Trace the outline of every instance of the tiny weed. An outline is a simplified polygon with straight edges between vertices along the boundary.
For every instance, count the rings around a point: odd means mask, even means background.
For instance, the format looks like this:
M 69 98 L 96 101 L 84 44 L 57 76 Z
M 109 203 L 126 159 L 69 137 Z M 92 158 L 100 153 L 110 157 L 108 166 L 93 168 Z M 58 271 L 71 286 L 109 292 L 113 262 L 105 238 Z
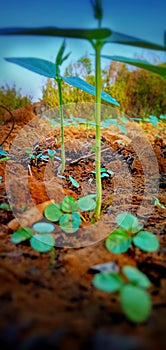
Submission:
M 125 212 L 118 215 L 117 214 L 116 221 L 117 225 L 118 223 L 119 228 L 111 233 L 106 240 L 105 245 L 106 243 L 106 247 L 110 252 L 118 254 L 126 252 L 130 247 L 132 243 L 137 247 L 147 252 L 152 252 L 156 251 L 159 247 L 159 242 L 155 235 L 152 233 L 143 229 L 143 226 L 140 226 L 137 218 L 133 215 L 127 212 Z
M 93 285 L 97 288 L 103 291 L 108 292 L 119 292 L 121 306 L 127 318 L 131 321 L 137 323 L 145 321 L 149 316 L 152 308 L 150 296 L 146 289 L 150 287 L 151 285 L 150 281 L 147 276 L 137 269 L 131 266 L 124 266 L 122 269 L 122 275 L 117 273 L 104 272 L 98 273 L 94 276 L 93 281 Z

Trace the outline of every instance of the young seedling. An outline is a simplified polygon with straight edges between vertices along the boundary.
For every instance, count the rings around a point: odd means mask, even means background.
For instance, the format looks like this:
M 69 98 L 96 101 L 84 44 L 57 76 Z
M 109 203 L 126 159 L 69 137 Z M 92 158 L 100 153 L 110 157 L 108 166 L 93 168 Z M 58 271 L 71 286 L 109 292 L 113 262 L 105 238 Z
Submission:
M 101 57 L 111 60 L 115 60 L 148 70 L 157 74 L 166 79 L 166 67 L 158 65 L 153 65 L 148 62 L 135 59 L 132 59 L 119 56 L 101 56 L 101 51 L 105 44 L 116 43 L 150 49 L 164 51 L 166 51 L 166 45 L 164 46 L 156 44 L 127 35 L 116 32 L 108 28 L 101 28 L 102 16 L 103 18 L 102 4 L 101 0 L 95 0 L 91 2 L 93 7 L 94 15 L 98 22 L 98 29 L 79 29 L 50 27 L 38 28 L 0 28 L 0 35 L 34 35 L 53 36 L 71 38 L 88 40 L 94 49 L 95 53 L 95 88 L 78 77 L 66 77 L 58 76 L 67 83 L 73 86 L 83 90 L 95 96 L 95 111 L 96 133 L 96 157 L 95 161 L 96 173 L 96 199 L 95 218 L 99 219 L 101 210 L 102 194 L 101 178 L 100 174 L 101 162 L 101 103 L 101 98 L 106 101 L 118 106 L 120 106 L 115 99 L 105 93 L 106 92 L 101 93 Z M 47 77 L 55 79 L 57 72 L 55 69 L 55 65 L 51 62 L 44 60 L 32 58 L 7 58 L 6 60 L 20 65 L 33 71 L 46 76 Z
M 125 212 L 118 215 L 117 214 L 116 221 L 117 225 L 118 223 L 119 228 L 115 230 L 110 234 L 106 240 L 105 244 L 108 251 L 112 252 L 117 254 L 126 252 L 130 247 L 131 247 L 132 243 L 137 247 L 147 252 L 152 252 L 156 251 L 159 247 L 159 242 L 155 235 L 152 233 L 143 229 L 143 226 L 139 225 L 138 218 L 133 215 L 127 212 Z
M 124 266 L 122 269 L 122 274 L 106 272 L 99 273 L 94 276 L 93 281 L 93 285 L 97 288 L 103 291 L 108 292 L 119 292 L 120 301 L 122 309 L 126 317 L 131 321 L 137 323 L 143 322 L 147 320 L 150 314 L 152 306 L 151 303 L 151 299 L 149 293 L 145 290 L 151 286 L 151 283 L 147 276 L 137 269 L 131 266 Z
M 68 234 L 72 234 L 78 230 L 80 226 L 83 219 L 82 215 L 79 211 L 83 212 L 88 211 L 94 210 L 96 205 L 96 203 L 94 199 L 93 198 L 97 195 L 90 195 L 83 197 L 76 201 L 73 197 L 69 196 L 64 197 L 64 198 L 60 204 L 54 203 L 56 204 L 50 204 L 45 208 L 44 213 L 44 214 L 47 219 L 48 220 L 52 222 L 58 222 L 62 230 Z
M 7 211 L 11 211 L 10 205 L 8 203 L 4 202 L 0 204 L 0 209 L 2 209 Z
M 9 159 L 9 156 L 7 151 L 3 150 L 1 146 L 0 147 L 0 162 L 4 161 Z
M 106 178 L 111 178 L 109 177 L 114 175 L 114 172 L 111 170 L 107 170 L 107 169 L 103 167 L 101 168 L 100 169 L 100 173 L 101 179 Z M 89 173 L 92 174 L 94 176 L 96 176 L 96 171 L 93 171 Z
M 166 209 L 166 208 L 163 203 L 161 203 L 157 197 L 153 196 L 154 201 L 154 205 L 157 206 L 158 206 L 163 209 Z
M 47 252 L 51 250 L 54 246 L 54 239 L 50 234 L 54 229 L 54 225 L 50 223 L 42 222 L 37 222 L 39 223 L 35 223 L 32 227 L 32 229 L 27 227 L 18 229 L 18 230 L 13 233 L 12 236 L 11 241 L 16 244 L 18 244 L 24 241 L 29 239 L 31 247 L 35 250 L 41 252 Z

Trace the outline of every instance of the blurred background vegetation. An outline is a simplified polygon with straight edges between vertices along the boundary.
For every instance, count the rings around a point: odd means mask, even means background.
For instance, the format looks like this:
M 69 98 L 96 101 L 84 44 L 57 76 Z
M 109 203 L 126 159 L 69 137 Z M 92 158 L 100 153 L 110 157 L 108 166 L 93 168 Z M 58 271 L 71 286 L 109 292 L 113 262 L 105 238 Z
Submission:
M 113 97 L 120 103 L 122 111 L 131 117 L 136 117 L 145 118 L 150 115 L 154 115 L 158 117 L 162 114 L 166 114 L 166 81 L 157 75 L 141 69 L 136 69 L 122 63 L 114 61 L 112 61 L 107 67 L 102 70 L 102 89 L 104 90 Z M 0 104 L 4 105 L 11 110 L 28 105 L 28 104 L 32 103 L 32 96 L 22 96 L 21 89 L 17 90 L 16 86 L 11 87 L 7 85 L 0 87 Z M 86 55 L 68 65 L 64 73 L 65 76 L 78 76 L 94 86 L 95 80 L 91 59 Z M 63 104 L 85 102 L 94 102 L 94 97 L 85 92 L 72 87 L 62 81 L 63 93 Z M 58 96 L 57 83 L 52 79 L 48 79 L 46 83 L 42 88 L 42 101 L 45 100 L 48 109 L 58 106 Z

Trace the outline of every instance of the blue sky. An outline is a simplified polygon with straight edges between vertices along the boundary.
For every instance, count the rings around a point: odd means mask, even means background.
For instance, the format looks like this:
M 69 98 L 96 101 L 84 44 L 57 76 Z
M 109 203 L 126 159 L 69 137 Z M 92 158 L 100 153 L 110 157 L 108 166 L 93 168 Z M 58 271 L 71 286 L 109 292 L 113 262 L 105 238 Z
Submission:
M 0 14 L 0 27 L 17 26 L 34 26 L 50 26 L 69 27 L 92 28 L 96 27 L 97 23 L 93 16 L 92 8 L 89 0 L 79 1 L 81 0 L 46 0 L 35 1 L 33 0 L 10 0 L 2 2 Z M 116 31 L 135 36 L 157 43 L 163 44 L 163 36 L 166 29 L 166 0 L 103 0 L 103 7 L 104 17 L 102 22 L 102 26 L 111 28 Z M 62 42 L 62 38 L 57 38 L 24 36 L 0 36 L 0 87 L 6 83 L 12 86 L 14 82 L 18 88 L 21 88 L 23 93 L 32 95 L 35 102 L 41 97 L 41 86 L 45 83 L 46 79 L 11 63 L 5 62 L 2 57 L 38 57 L 54 61 L 58 49 Z M 154 59 L 166 61 L 165 53 L 156 52 L 149 50 L 143 50 L 115 44 L 109 44 L 104 47 L 102 54 L 125 55 L 129 57 L 141 56 L 152 62 Z M 71 56 L 63 67 L 64 68 L 72 61 L 76 60 L 86 53 L 94 53 L 91 45 L 86 41 L 67 39 L 67 52 L 72 51 Z M 108 61 L 103 60 L 103 66 L 108 65 Z

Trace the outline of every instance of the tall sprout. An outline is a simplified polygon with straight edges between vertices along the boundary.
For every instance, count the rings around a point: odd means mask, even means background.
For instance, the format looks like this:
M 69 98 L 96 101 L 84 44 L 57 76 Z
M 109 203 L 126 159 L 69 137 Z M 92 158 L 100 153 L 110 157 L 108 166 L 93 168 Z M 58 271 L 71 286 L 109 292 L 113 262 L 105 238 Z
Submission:
M 166 67 L 158 65 L 153 65 L 146 61 L 131 59 L 120 56 L 101 56 L 101 49 L 105 44 L 114 43 L 155 50 L 166 51 L 166 46 L 156 44 L 128 35 L 116 32 L 108 28 L 101 28 L 101 23 L 103 15 L 101 0 L 91 0 L 94 12 L 94 16 L 98 21 L 98 29 L 79 29 L 50 27 L 28 28 L 0 28 L 0 35 L 34 35 L 53 36 L 88 40 L 92 45 L 95 51 L 95 88 L 80 79 L 76 77 L 60 77 L 67 83 L 95 95 L 95 107 L 96 129 L 96 159 L 95 163 L 96 167 L 96 181 L 97 203 L 95 211 L 95 217 L 96 219 L 100 218 L 102 191 L 100 173 L 101 145 L 100 146 L 101 137 L 100 133 L 101 107 L 101 97 L 106 101 L 118 106 L 117 101 L 110 96 L 100 93 L 101 89 L 101 70 L 100 61 L 101 57 L 104 57 L 110 60 L 115 60 L 130 64 L 148 70 L 157 74 L 166 79 Z M 49 61 L 49 69 L 46 76 L 55 78 L 52 71 L 51 63 Z M 16 58 L 11 58 L 6 60 L 25 66 L 25 64 L 20 64 Z

